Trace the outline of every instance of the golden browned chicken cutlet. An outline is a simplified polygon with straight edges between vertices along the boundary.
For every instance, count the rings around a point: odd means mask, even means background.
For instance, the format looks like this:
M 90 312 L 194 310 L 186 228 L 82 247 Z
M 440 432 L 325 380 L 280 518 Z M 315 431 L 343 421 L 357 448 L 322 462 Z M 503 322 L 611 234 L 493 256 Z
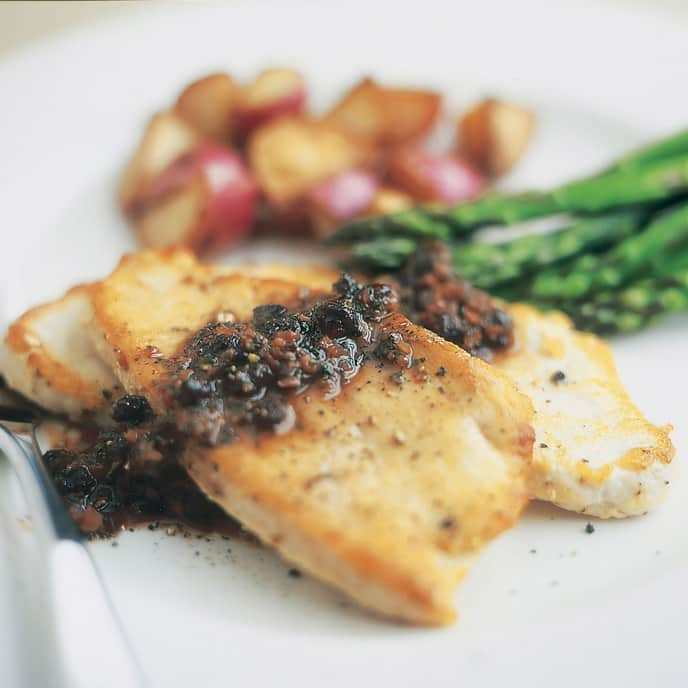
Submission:
M 376 336 L 399 338 L 409 347 L 402 365 L 383 358 L 367 362 L 336 395 L 317 386 L 290 398 L 287 426 L 266 432 L 238 433 L 232 442 L 212 447 L 188 441 L 183 457 L 194 480 L 214 500 L 289 560 L 336 586 L 367 607 L 393 617 L 420 624 L 442 624 L 453 620 L 453 591 L 475 553 L 500 532 L 514 523 L 527 500 L 532 442 L 532 406 L 501 373 L 396 313 L 389 313 Z M 202 265 L 184 251 L 126 256 L 112 275 L 88 289 L 91 321 L 85 328 L 82 317 L 72 320 L 73 329 L 90 334 L 89 356 L 97 355 L 127 393 L 144 395 L 157 413 L 165 413 L 173 399 L 180 351 L 208 321 L 224 329 L 251 318 L 256 307 L 280 303 L 297 310 L 331 288 L 330 273 L 315 268 L 305 271 L 312 288 L 284 279 L 266 279 Z M 289 278 L 289 268 L 276 267 L 273 274 Z M 101 382 L 93 376 L 90 387 L 95 390 Z M 59 313 L 58 301 L 48 307 Z
M 386 367 L 367 364 L 336 398 L 327 399 L 320 393 L 300 395 L 293 402 L 296 426 L 284 435 L 267 434 L 208 449 L 192 444 L 185 458 L 189 473 L 205 492 L 265 541 L 273 544 L 286 558 L 348 593 L 363 605 L 393 617 L 424 624 L 442 624 L 453 620 L 453 592 L 471 557 L 488 541 L 515 522 L 527 496 L 526 477 L 532 440 L 529 403 L 501 376 L 492 375 L 486 365 L 398 315 L 388 318 L 384 327 L 403 336 L 423 363 L 402 381 Z
M 184 455 L 190 473 L 203 491 L 291 561 L 336 586 L 367 607 L 387 615 L 417 623 L 440 624 L 453 620 L 453 591 L 473 554 L 516 519 L 526 500 L 532 440 L 530 404 L 503 375 L 449 343 L 394 313 L 384 320 L 380 336 L 401 336 L 414 353 L 415 368 L 368 361 L 335 397 L 316 387 L 290 399 L 295 426 L 287 432 L 240 433 L 232 442 L 210 448 L 191 442 Z M 192 333 L 219 316 L 229 333 L 232 323 L 248 318 L 261 304 L 298 302 L 308 293 L 299 285 L 238 275 L 205 274 L 186 253 L 130 255 L 94 292 L 94 309 L 100 350 L 109 357 L 126 392 L 144 394 L 159 412 L 165 409 L 168 384 L 176 374 L 164 361 L 178 352 Z M 151 316 L 143 318 L 140 303 Z
M 640 515 L 658 506 L 665 499 L 671 484 L 674 448 L 669 437 L 671 426 L 657 426 L 648 421 L 630 398 L 616 369 L 610 347 L 598 337 L 576 331 L 567 317 L 559 313 L 544 314 L 525 304 L 503 304 L 514 324 L 514 344 L 495 354 L 492 364 L 507 374 L 532 401 L 536 412 L 534 421 L 535 437 L 532 497 L 551 502 L 566 509 L 602 518 Z M 337 279 L 337 270 L 310 268 L 303 273 L 302 283 L 317 288 Z M 258 268 L 263 276 L 277 275 L 286 280 L 297 280 L 300 273 L 299 266 L 269 265 Z

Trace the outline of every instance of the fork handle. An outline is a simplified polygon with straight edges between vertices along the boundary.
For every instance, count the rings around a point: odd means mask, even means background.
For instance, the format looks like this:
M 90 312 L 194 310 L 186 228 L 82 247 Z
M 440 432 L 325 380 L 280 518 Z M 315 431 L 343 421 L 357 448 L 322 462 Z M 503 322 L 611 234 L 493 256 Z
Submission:
M 68 686 L 76 688 L 91 688 L 95 686 L 118 688 L 128 687 L 143 688 L 147 683 L 130 647 L 101 581 L 91 555 L 85 547 L 73 541 L 63 540 L 51 546 L 49 567 L 54 608 L 54 620 L 57 640 Z
M 16 436 L 0 423 L 0 452 L 5 454 L 14 468 L 25 495 L 33 519 L 35 535 L 39 538 L 46 562 L 45 570 L 49 579 L 55 634 L 63 669 L 69 680 L 64 684 L 70 687 L 139 688 L 149 685 L 130 646 L 88 549 L 83 545 L 81 535 L 67 514 L 41 459 L 35 436 L 33 443 Z

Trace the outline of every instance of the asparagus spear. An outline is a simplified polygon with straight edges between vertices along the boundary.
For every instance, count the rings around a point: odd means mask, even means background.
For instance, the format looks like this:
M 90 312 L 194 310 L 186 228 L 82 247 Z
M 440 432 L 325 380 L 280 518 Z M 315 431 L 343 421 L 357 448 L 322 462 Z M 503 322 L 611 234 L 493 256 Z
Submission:
M 516 195 L 485 195 L 477 200 L 447 209 L 444 213 L 436 212 L 434 216 L 436 221 L 445 220 L 453 230 L 454 235 L 465 233 L 470 229 L 489 224 L 512 225 L 528 220 L 563 212 L 560 204 L 552 192 L 530 192 Z
M 622 157 L 613 165 L 604 172 L 626 169 L 643 165 L 650 162 L 671 158 L 682 155 L 688 155 L 688 130 L 684 130 L 677 133 L 642 147 Z
M 359 240 L 373 240 L 379 238 L 386 238 L 392 235 L 402 235 L 410 238 L 447 240 L 456 232 L 446 217 L 439 216 L 430 207 L 416 207 L 390 215 L 361 218 L 346 225 L 325 240 L 327 244 L 346 243 Z
M 458 228 L 465 228 L 488 224 L 514 224 L 520 221 L 564 212 L 577 213 L 592 213 L 625 206 L 661 201 L 688 193 L 688 156 L 649 162 L 645 164 L 622 169 L 615 169 L 603 174 L 568 183 L 549 192 L 511 196 L 486 196 L 476 201 L 451 208 L 444 213 L 434 213 L 435 220 L 443 220 Z
M 351 249 L 350 258 L 351 263 L 374 272 L 399 269 L 405 264 L 407 259 L 414 253 L 418 246 L 418 242 L 412 237 L 384 237 L 354 244 Z
M 529 219 L 542 217 L 559 212 L 559 207 L 551 194 L 535 192 L 516 195 L 486 195 L 477 200 L 450 209 L 425 208 L 419 207 L 386 216 L 359 219 L 345 225 L 327 239 L 329 244 L 354 242 L 360 240 L 370 240 L 391 235 L 399 235 L 447 240 L 468 235 L 479 226 L 490 223 L 512 225 Z
M 599 216 L 579 219 L 568 227 L 548 234 L 529 235 L 498 244 L 475 243 L 471 244 L 456 242 L 451 246 L 454 270 L 481 288 L 489 288 L 519 278 L 541 267 L 553 264 L 589 250 L 597 250 L 615 243 L 637 231 L 646 215 L 646 211 L 638 208 L 613 211 Z M 400 268 L 417 247 L 418 241 L 409 237 L 382 237 L 353 244 L 351 251 L 351 262 L 375 271 Z
M 645 328 L 660 316 L 656 315 L 645 315 L 627 311 L 622 311 L 613 307 L 601 307 L 597 308 L 591 308 L 578 312 L 568 312 L 577 329 L 603 336 L 608 336 L 618 334 L 628 334 Z
M 668 277 L 657 279 L 647 279 L 625 288 L 617 292 L 603 292 L 591 303 L 602 305 L 617 305 L 621 308 L 638 313 L 647 313 L 654 310 L 658 312 L 673 312 L 682 310 L 688 307 L 688 270 L 684 270 Z
M 566 309 L 579 328 L 603 334 L 617 334 L 630 332 L 643 328 L 663 315 L 688 310 L 688 268 L 664 278 L 644 280 L 618 291 L 602 292 L 591 301 L 569 305 Z
M 561 308 L 570 313 L 579 326 L 605 334 L 632 331 L 646 325 L 665 312 L 688 309 L 688 249 L 688 129 L 628 154 L 599 174 L 575 181 L 550 191 L 513 195 L 492 195 L 448 209 L 416 208 L 393 216 L 360 220 L 342 228 L 330 241 L 353 243 L 352 258 L 374 269 L 399 269 L 424 239 L 459 240 L 484 224 L 510 225 L 529 219 L 564 213 L 574 214 L 573 225 L 548 235 L 530 236 L 496 245 L 453 243 L 454 268 L 477 284 L 505 298 L 528 300 L 543 308 Z M 657 207 L 673 204 L 669 211 L 657 214 Z M 637 231 L 648 216 L 652 220 L 643 230 Z
M 488 224 L 511 225 L 522 221 L 560 213 L 593 213 L 626 206 L 657 202 L 688 195 L 688 156 L 656 160 L 649 158 L 646 162 L 614 168 L 605 173 L 569 183 L 551 191 L 513 195 L 488 195 L 474 201 L 443 210 L 417 208 L 388 216 L 361 219 L 344 226 L 329 238 L 329 243 L 342 243 L 391 235 L 445 239 L 464 236 L 480 226 Z
M 471 244 L 457 244 L 452 249 L 454 270 L 481 288 L 489 288 L 519 278 L 542 267 L 556 263 L 588 251 L 593 251 L 605 248 L 635 233 L 640 227 L 646 216 L 646 211 L 638 208 L 613 211 L 597 216 L 579 219 L 566 228 L 547 234 L 528 235 L 500 244 L 475 243 Z
M 678 157 L 665 160 L 651 161 L 646 164 L 612 171 L 600 176 L 572 182 L 564 185 L 551 193 L 562 211 L 596 212 L 610 208 L 633 204 L 665 200 L 688 192 L 688 157 Z
M 671 257 L 673 252 L 688 242 L 688 204 L 683 204 L 660 215 L 639 233 L 621 242 L 607 253 L 585 255 L 568 265 L 549 269 L 536 276 L 531 286 L 531 295 L 534 300 L 572 301 L 580 299 L 595 289 L 617 288 L 644 269 L 651 270 L 658 267 L 662 261 Z

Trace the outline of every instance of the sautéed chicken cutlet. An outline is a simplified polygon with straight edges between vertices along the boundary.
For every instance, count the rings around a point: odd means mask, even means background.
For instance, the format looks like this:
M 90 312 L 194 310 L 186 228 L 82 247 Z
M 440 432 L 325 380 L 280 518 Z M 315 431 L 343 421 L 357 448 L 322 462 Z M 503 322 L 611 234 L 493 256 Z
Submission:
M 453 618 L 453 591 L 473 555 L 488 541 L 514 522 L 528 498 L 528 478 L 532 448 L 532 405 L 501 372 L 410 321 L 398 311 L 397 294 L 384 284 L 362 285 L 347 276 L 340 279 L 331 293 L 324 294 L 287 282 L 205 270 L 185 253 L 147 254 L 126 257 L 115 272 L 93 289 L 92 342 L 114 372 L 127 394 L 113 403 L 115 431 L 125 436 L 137 462 L 158 462 L 172 449 L 207 495 L 291 561 L 336 586 L 367 607 L 393 617 L 424 624 L 446 623 Z
M 453 618 L 452 600 L 455 583 L 464 573 L 470 556 L 515 520 L 527 497 L 527 479 L 532 443 L 530 403 L 502 375 L 494 375 L 485 364 L 396 314 L 384 319 L 374 339 L 373 357 L 332 397 L 329 376 L 324 387 L 293 397 L 294 428 L 285 434 L 263 433 L 256 438 L 244 433 L 237 441 L 206 448 L 197 443 L 189 445 L 183 458 L 190 474 L 208 495 L 297 565 L 346 591 L 364 605 L 393 616 L 422 623 L 443 623 Z M 278 336 L 296 331 L 279 324 Z
M 494 367 L 506 373 L 531 400 L 535 409 L 532 496 L 570 510 L 602 518 L 640 515 L 659 505 L 667 495 L 672 476 L 671 464 L 674 448 L 669 437 L 671 426 L 657 426 L 649 422 L 631 400 L 617 372 L 609 346 L 596 336 L 577 332 L 567 317 L 559 313 L 544 314 L 525 304 L 504 304 L 500 310 L 489 307 L 480 314 L 480 307 L 487 295 L 452 275 L 447 250 L 440 244 L 434 244 L 413 258 L 400 274 L 382 280 L 396 284 L 411 319 L 481 356 L 480 343 L 486 332 L 495 342 L 499 336 L 506 346 L 483 349 L 482 356 L 490 358 Z M 324 268 L 318 271 L 307 270 L 303 283 L 319 286 L 337 278 L 337 271 Z M 300 268 L 282 265 L 262 267 L 261 274 L 296 279 Z M 489 329 L 472 327 L 487 319 Z M 513 324 L 512 333 L 506 326 L 505 313 Z

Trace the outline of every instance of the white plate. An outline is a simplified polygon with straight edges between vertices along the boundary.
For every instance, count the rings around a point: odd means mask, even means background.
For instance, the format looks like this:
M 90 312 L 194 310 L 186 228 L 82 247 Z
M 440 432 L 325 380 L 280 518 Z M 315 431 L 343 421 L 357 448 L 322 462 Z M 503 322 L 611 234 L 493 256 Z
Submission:
M 321 106 L 365 72 L 400 82 L 436 85 L 449 95 L 457 111 L 483 93 L 509 94 L 534 107 L 541 115 L 535 144 L 510 185 L 547 185 L 600 163 L 647 136 L 668 131 L 688 122 L 685 70 L 686 22 L 600 4 L 536 1 L 412 3 L 349 0 L 345 3 L 247 2 L 206 6 L 162 5 L 37 46 L 0 64 L 0 229 L 0 326 L 37 301 L 55 296 L 71 283 L 102 276 L 133 243 L 114 206 L 114 179 L 149 114 L 168 102 L 188 79 L 212 69 L 228 69 L 242 78 L 264 65 L 284 63 L 303 68 Z M 345 603 L 339 595 L 307 578 L 295 579 L 271 552 L 216 538 L 209 542 L 143 532 L 121 536 L 118 548 L 105 543 L 93 547 L 128 630 L 155 685 L 168 687 L 196 685 L 499 685 L 686 685 L 684 631 L 688 605 L 688 481 L 677 481 L 670 501 L 654 514 L 623 522 L 599 522 L 593 535 L 584 533 L 585 520 L 541 505 L 532 506 L 517 526 L 488 548 L 457 593 L 460 621 L 450 629 L 434 630 L 403 628 L 374 619 Z M 32 686 L 52 685 L 40 591 L 31 563 L 30 529 L 16 524 L 22 506 L 4 496 L 15 486 L 0 473 L 3 520 L 0 578 L 0 686 L 18 686 L 20 673 L 29 669 Z M 685 360 L 688 320 L 679 318 L 657 329 L 615 343 L 619 367 L 633 395 L 654 421 L 674 421 L 679 463 L 688 445 L 685 400 L 688 378 Z M 84 633 L 98 633 L 84 608 Z

